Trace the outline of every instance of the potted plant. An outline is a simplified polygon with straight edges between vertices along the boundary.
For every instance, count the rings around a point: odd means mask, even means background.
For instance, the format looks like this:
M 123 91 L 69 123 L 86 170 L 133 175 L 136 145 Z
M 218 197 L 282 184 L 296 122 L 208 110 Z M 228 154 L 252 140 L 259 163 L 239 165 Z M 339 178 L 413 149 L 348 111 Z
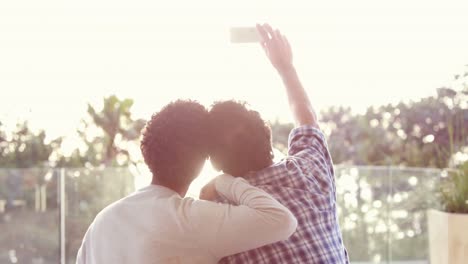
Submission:
M 468 263 L 468 162 L 465 162 L 458 170 L 449 172 L 447 177 L 441 179 L 439 190 L 437 194 L 437 198 L 440 206 L 440 210 L 436 210 L 432 209 L 428 211 L 429 245 L 430 259 L 430 264 L 464 264 Z

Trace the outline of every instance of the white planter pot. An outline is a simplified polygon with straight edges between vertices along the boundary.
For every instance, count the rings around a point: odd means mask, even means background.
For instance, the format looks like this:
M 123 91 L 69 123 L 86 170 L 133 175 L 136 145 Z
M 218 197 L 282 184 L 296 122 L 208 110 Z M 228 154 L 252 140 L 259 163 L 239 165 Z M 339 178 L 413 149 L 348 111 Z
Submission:
M 435 210 L 428 210 L 427 213 L 428 219 L 430 263 L 433 264 L 468 264 L 468 214 L 455 214 L 443 212 Z

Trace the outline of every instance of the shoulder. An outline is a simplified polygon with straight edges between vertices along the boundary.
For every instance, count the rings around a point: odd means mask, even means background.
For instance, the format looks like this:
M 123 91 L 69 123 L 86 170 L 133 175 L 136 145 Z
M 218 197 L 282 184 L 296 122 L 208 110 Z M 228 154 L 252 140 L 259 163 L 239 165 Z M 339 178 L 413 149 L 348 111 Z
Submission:
M 95 223 L 98 224 L 104 221 L 117 215 L 121 214 L 122 211 L 126 211 L 129 207 L 129 204 L 134 203 L 139 200 L 141 200 L 141 196 L 143 195 L 137 191 L 135 192 L 130 194 L 118 200 L 113 202 L 102 209 L 96 216 L 94 220 Z
M 289 150 L 288 153 L 289 155 L 293 155 L 302 150 L 308 148 L 314 148 L 321 149 L 327 147 L 326 142 L 325 136 L 322 131 L 312 126 L 302 126 L 293 129 L 289 134 L 288 143 Z
M 122 202 L 124 198 L 121 199 L 110 204 L 101 210 L 96 216 L 93 223 L 95 225 L 99 225 L 107 221 L 105 220 L 111 217 L 119 211 L 121 207 L 123 202 Z

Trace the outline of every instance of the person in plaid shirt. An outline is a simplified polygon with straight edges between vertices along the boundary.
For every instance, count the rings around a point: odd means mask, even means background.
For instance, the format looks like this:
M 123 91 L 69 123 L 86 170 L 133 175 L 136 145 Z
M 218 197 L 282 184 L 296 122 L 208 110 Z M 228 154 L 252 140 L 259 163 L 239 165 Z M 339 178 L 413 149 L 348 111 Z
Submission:
M 210 159 L 215 168 L 232 175 L 246 179 L 249 183 L 266 191 L 291 211 L 298 220 L 297 230 L 289 239 L 223 258 L 219 263 L 312 263 L 329 264 L 349 263 L 348 255 L 344 245 L 338 221 L 336 203 L 336 191 L 333 166 L 325 138 L 318 125 L 316 115 L 292 63 L 292 50 L 286 37 L 278 30 L 273 30 L 268 24 L 256 25 L 261 38 L 261 45 L 270 61 L 281 77 L 285 85 L 289 103 L 296 125 L 289 135 L 288 156 L 278 163 L 273 163 L 270 129 L 257 112 L 247 109 L 244 104 L 233 101 L 215 102 L 210 112 L 210 123 L 211 139 Z M 200 199 L 227 202 L 209 190 L 209 184 L 201 190 Z

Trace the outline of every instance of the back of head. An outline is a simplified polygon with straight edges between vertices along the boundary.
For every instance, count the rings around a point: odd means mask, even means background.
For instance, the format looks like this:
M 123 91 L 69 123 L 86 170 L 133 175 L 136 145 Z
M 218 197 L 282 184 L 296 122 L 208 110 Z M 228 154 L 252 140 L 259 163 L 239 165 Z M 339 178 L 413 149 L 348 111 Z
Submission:
M 191 181 L 197 177 L 208 155 L 207 142 L 207 138 L 208 112 L 203 105 L 193 101 L 188 101 L 178 100 L 167 105 L 159 112 L 154 114 L 145 127 L 140 147 L 145 161 L 153 175 L 153 179 L 166 186 L 174 188 L 184 187 L 189 185 Z
M 250 110 L 246 108 L 246 104 L 234 101 L 223 101 L 215 103 L 210 111 L 209 118 L 210 136 L 209 140 L 210 144 L 210 158 L 214 167 L 234 176 L 242 176 L 251 171 L 258 171 L 272 164 L 273 155 L 271 143 L 271 131 L 269 127 L 256 111 Z

